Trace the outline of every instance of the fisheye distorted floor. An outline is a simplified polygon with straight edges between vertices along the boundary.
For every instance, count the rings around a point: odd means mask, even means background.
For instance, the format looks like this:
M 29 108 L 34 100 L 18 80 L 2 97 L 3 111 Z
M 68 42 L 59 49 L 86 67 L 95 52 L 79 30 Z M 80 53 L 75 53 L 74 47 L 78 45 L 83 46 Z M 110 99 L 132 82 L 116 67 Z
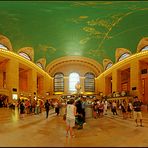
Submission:
M 86 123 L 83 129 L 79 130 L 75 129 L 76 138 L 65 137 L 65 121 L 63 121 L 62 116 L 57 116 L 52 113 L 48 119 L 45 118 L 45 111 L 38 115 L 25 115 L 24 119 L 20 119 L 17 111 L 12 111 L 9 109 L 0 108 L 0 146 L 3 147 L 61 147 L 122 147 L 120 146 L 127 147 L 132 147 L 130 146 L 139 147 L 141 146 L 146 147 L 148 146 L 148 113 L 143 111 L 143 123 L 144 127 L 136 127 L 133 118 L 129 118 L 125 120 L 119 115 L 113 116 L 109 110 L 107 115 L 102 118 L 93 119 L 93 118 L 86 119 Z

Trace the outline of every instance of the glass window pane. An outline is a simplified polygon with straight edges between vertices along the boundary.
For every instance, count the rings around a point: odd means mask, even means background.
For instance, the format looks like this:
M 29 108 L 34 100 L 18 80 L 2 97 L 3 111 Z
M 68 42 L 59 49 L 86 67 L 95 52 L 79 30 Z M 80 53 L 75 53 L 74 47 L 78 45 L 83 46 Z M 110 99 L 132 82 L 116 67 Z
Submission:
M 85 75 L 84 86 L 85 92 L 94 92 L 95 90 L 95 75 L 94 74 L 89 72 L 90 73 L 86 73 Z
M 76 83 L 80 82 L 80 77 L 78 73 L 71 73 L 69 76 L 69 91 L 76 91 L 76 87 L 75 89 Z
M 64 92 L 64 77 L 63 73 L 56 73 L 54 77 L 54 91 L 57 92 Z
M 108 63 L 106 67 L 106 70 L 110 68 L 113 64 L 112 63 Z
M 125 53 L 121 55 L 118 61 L 120 61 L 130 56 L 130 54 L 129 53 Z
M 140 50 L 142 51 L 147 51 L 148 50 L 148 46 L 145 46 L 145 47 Z
M 0 43 L 0 48 L 6 50 L 7 50 L 9 49 L 5 46 L 1 44 Z
M 29 60 L 31 60 L 29 56 L 30 55 L 25 54 L 27 53 L 21 52 L 20 51 L 19 55 Z

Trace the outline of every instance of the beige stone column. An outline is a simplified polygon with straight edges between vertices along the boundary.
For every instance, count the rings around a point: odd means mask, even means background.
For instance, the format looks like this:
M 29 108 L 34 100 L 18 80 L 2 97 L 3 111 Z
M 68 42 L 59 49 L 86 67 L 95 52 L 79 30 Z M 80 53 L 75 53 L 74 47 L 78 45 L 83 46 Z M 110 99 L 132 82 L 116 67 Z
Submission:
M 11 59 L 7 62 L 6 67 L 6 87 L 9 91 L 10 95 L 9 96 L 9 100 L 7 101 L 11 102 L 12 100 L 12 94 L 14 93 L 19 95 L 19 64 L 17 60 L 11 60 Z
M 84 89 L 85 91 L 84 86 L 84 81 L 85 77 L 80 77 L 80 84 L 81 88 L 80 92 L 83 92 L 84 94 Z
M 118 71 L 116 69 L 112 71 L 112 92 L 117 92 L 118 90 L 118 82 L 119 84 L 118 79 Z
M 99 79 L 95 78 L 95 93 L 97 94 L 99 90 L 98 85 L 98 80 Z
M 45 94 L 45 89 L 44 85 L 45 87 L 44 82 L 44 77 L 42 75 L 41 77 L 37 77 L 38 81 L 38 93 L 43 97 Z
M 64 79 L 64 94 L 68 94 L 69 92 L 69 77 L 65 76 Z
M 49 88 L 50 95 L 53 95 L 54 91 L 54 78 L 51 78 L 50 82 L 49 80 L 50 84 L 49 82 L 50 86 L 48 84 L 46 86 L 48 87 L 46 87 L 48 91 Z M 47 83 L 47 81 L 45 82 Z
M 28 87 L 28 91 L 31 92 L 32 100 L 36 94 L 37 97 L 37 72 L 33 69 L 29 70 L 28 69 L 27 75 Z
M 105 80 L 105 78 L 103 74 L 102 76 L 96 79 L 95 88 L 97 88 L 97 93 L 98 95 L 100 91 L 101 93 L 102 91 L 103 95 L 106 95 L 105 90 L 106 85 Z
M 46 96 L 54 94 L 53 93 L 54 86 L 52 80 L 53 82 L 53 78 L 49 78 L 48 76 L 45 76 L 43 80 L 43 85 L 44 95 L 46 98 Z M 48 95 L 47 94 L 48 91 Z
M 117 70 L 117 91 L 120 92 L 121 92 L 121 70 Z
M 130 89 L 131 95 L 136 96 L 134 95 L 138 95 L 140 98 L 141 94 L 140 96 L 141 92 L 140 83 L 140 68 L 139 61 L 134 60 L 134 62 L 133 60 L 130 64 Z M 135 88 L 136 88 L 136 90 L 131 90 Z
M 3 88 L 3 71 L 0 71 L 0 88 Z
M 107 76 L 109 77 L 105 77 L 105 81 L 104 79 L 105 83 L 104 87 L 105 89 L 104 92 L 105 90 L 105 95 L 107 95 L 111 93 L 112 93 L 111 90 L 111 84 L 112 82 L 111 77 Z
M 100 90 L 99 88 L 99 92 L 102 92 L 102 95 L 106 95 L 106 93 L 105 88 L 108 87 L 106 83 L 105 82 L 105 77 L 104 76 L 100 79 L 102 80 L 98 83 Z

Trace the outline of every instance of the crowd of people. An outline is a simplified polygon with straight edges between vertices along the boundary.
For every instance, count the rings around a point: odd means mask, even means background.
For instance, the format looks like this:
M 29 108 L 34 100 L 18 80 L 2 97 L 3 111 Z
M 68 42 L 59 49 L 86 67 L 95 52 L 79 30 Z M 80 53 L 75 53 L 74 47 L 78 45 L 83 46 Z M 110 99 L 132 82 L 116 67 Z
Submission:
M 98 118 L 102 118 L 103 116 L 108 114 L 109 110 L 113 115 L 122 115 L 124 120 L 125 119 L 130 118 L 134 118 L 137 127 L 138 125 L 143 126 L 141 109 L 142 103 L 138 98 L 136 95 L 132 100 L 123 100 L 119 102 L 114 100 L 112 101 L 93 99 L 91 103 L 92 110 L 92 114 L 93 118 L 97 119 Z M 87 99 L 82 97 L 76 98 L 73 97 L 68 100 L 65 100 L 65 105 L 64 103 L 65 108 L 66 134 L 67 138 L 70 134 L 71 137 L 75 137 L 74 130 L 74 126 L 78 129 L 83 129 L 84 125 L 85 123 L 86 125 L 86 105 L 88 104 Z M 34 100 L 22 100 L 18 100 L 18 101 L 16 104 L 14 104 L 12 109 L 16 109 L 13 107 L 15 106 L 18 108 L 20 115 L 21 118 L 23 118 L 25 113 L 26 114 L 32 114 L 36 115 L 40 114 L 44 110 L 46 114 L 45 114 L 47 119 L 48 118 L 50 109 L 52 108 L 54 109 L 57 116 L 59 116 L 60 112 L 62 108 L 62 102 L 59 100 L 54 101 L 52 100 L 48 100 L 48 98 L 45 102 L 38 100 L 40 99 Z M 138 118 L 140 122 L 140 124 L 138 124 L 138 123 Z
M 138 97 L 136 96 L 132 99 L 134 100 L 127 100 L 129 101 L 123 100 L 119 103 L 118 103 L 115 101 L 110 102 L 111 112 L 112 110 L 113 115 L 118 115 L 119 112 L 119 114 L 123 116 L 123 119 L 131 118 L 133 117 L 136 123 L 136 126 L 139 126 L 137 120 L 138 122 L 138 117 L 140 120 L 140 126 L 144 126 L 142 124 L 142 115 L 141 111 L 142 101 L 138 99 Z M 118 113 L 117 112 L 118 109 Z
M 9 108 L 13 110 L 18 109 L 19 115 L 20 113 L 20 118 L 24 118 L 25 114 L 37 115 L 43 112 L 44 111 L 46 111 L 46 118 L 48 118 L 50 108 L 51 109 L 55 109 L 55 112 L 58 116 L 59 114 L 59 112 L 60 104 L 58 100 L 57 101 L 49 100 L 48 99 L 44 102 L 43 100 L 38 99 L 34 100 L 36 99 L 31 100 L 27 99 L 28 100 L 20 99 L 16 102 L 10 103 Z
M 130 118 L 134 118 L 136 125 L 136 127 L 139 126 L 143 127 L 142 118 L 142 112 L 141 108 L 142 104 L 141 99 L 140 101 L 136 95 L 133 99 L 134 100 L 123 100 L 120 102 L 116 102 L 115 100 L 107 102 L 107 100 L 102 101 L 104 100 L 94 99 L 92 102 L 92 106 L 93 116 L 96 120 L 99 117 L 103 117 L 103 116 L 108 114 L 108 110 L 110 110 L 111 111 L 113 115 L 122 115 L 124 120 L 125 119 Z M 77 123 L 77 119 L 79 115 L 80 116 L 82 117 L 82 127 L 85 122 L 86 122 L 85 117 L 85 105 L 86 101 L 83 97 L 82 99 L 76 100 L 72 99 L 67 103 L 66 112 L 66 126 L 67 124 L 66 132 L 66 136 L 69 136 L 68 132 L 70 132 L 70 136 L 74 138 L 74 134 L 73 127 L 75 127 Z M 139 125 L 138 123 L 138 119 L 140 123 Z

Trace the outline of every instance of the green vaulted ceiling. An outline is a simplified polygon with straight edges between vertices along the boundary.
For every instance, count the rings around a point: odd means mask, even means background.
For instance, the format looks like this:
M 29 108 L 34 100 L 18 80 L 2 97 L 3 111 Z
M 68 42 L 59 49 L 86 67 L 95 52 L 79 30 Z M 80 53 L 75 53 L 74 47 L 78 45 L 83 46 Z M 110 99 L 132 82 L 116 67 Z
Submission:
M 86 57 L 91 58 L 97 61 L 101 64 L 104 58 L 108 58 L 115 62 L 115 54 L 116 48 L 125 48 L 130 49 L 131 53 L 135 53 L 138 44 L 140 40 L 144 37 L 148 37 L 148 2 L 144 1 L 8 1 L 0 1 L 0 34 L 1 34 L 9 38 L 12 44 L 13 50 L 17 52 L 20 48 L 25 47 L 33 47 L 35 52 L 35 61 L 43 57 L 46 57 L 47 64 L 56 59 L 65 56 L 82 56 Z

